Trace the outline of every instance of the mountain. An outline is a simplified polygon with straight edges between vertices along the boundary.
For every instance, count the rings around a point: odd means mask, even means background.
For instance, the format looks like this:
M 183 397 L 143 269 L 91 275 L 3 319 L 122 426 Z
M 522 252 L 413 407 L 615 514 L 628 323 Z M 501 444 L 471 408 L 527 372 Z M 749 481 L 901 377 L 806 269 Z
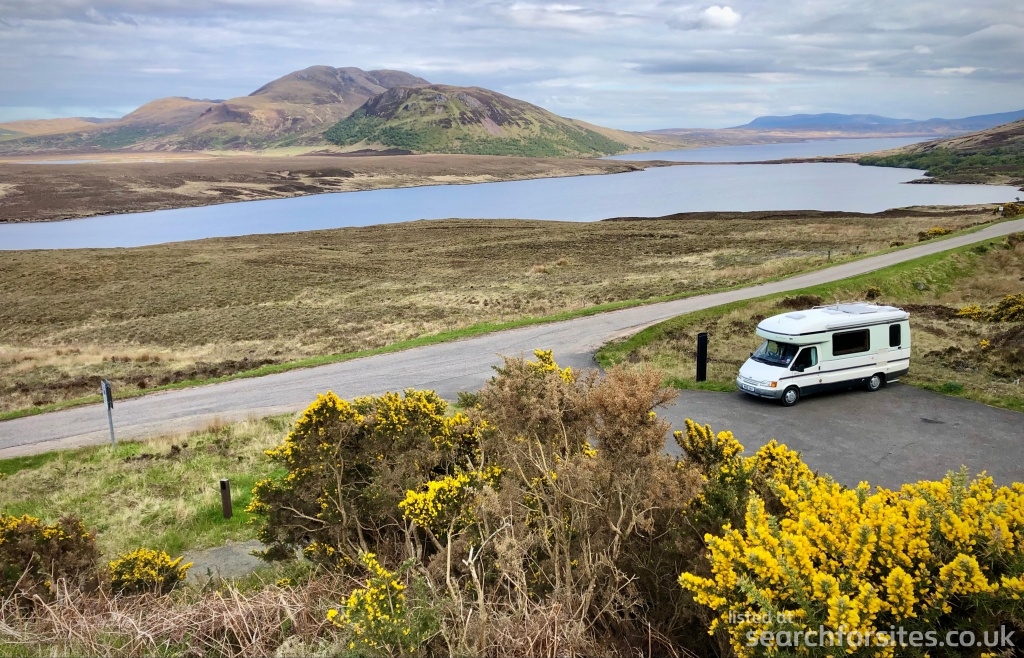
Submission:
M 215 148 L 239 148 L 323 143 L 320 133 L 326 127 L 349 115 L 369 99 L 397 86 L 406 87 L 429 84 L 426 80 L 404 72 L 388 70 L 364 71 L 354 67 L 336 68 L 325 66 L 314 66 L 281 77 L 259 88 L 248 96 L 231 99 L 211 106 L 193 122 L 186 126 L 182 134 L 166 142 L 167 147 L 195 150 Z
M 862 137 L 864 133 L 915 136 L 949 135 L 986 129 L 1024 118 L 1024 110 L 1019 111 L 973 116 L 956 119 L 935 118 L 924 120 L 901 119 L 869 114 L 800 114 L 784 116 L 761 116 L 748 123 L 728 130 L 783 131 L 825 133 L 833 132 L 857 134 Z
M 369 100 L 323 134 L 327 140 L 344 148 L 388 147 L 420 152 L 527 156 L 532 157 L 575 157 L 614 154 L 632 149 L 645 149 L 656 143 L 654 139 L 627 132 L 608 129 L 561 117 L 535 105 L 484 88 L 429 85 L 413 87 L 404 86 L 393 88 Z
M 950 138 L 915 144 L 897 149 L 861 157 L 857 161 L 861 164 L 868 165 L 920 169 L 925 171 L 931 182 L 982 183 L 1024 185 L 1024 118 L 1010 123 Z
M 159 99 L 146 104 L 118 120 L 84 130 L 77 124 L 58 134 L 36 135 L 14 139 L 8 138 L 0 144 L 0 152 L 80 151 L 117 149 L 156 150 L 252 149 L 293 144 L 323 144 L 321 131 L 346 116 L 369 99 L 397 85 L 410 86 L 428 84 L 426 80 L 398 70 L 363 71 L 353 67 L 341 68 L 314 66 L 284 76 L 268 83 L 246 96 L 224 100 L 205 100 L 176 97 Z

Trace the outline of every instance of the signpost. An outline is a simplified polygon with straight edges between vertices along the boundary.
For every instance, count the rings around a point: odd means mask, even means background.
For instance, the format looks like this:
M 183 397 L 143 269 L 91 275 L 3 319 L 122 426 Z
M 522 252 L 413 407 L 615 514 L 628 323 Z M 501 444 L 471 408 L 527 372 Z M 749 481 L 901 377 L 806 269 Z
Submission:
M 101 391 L 107 412 L 111 443 L 112 446 L 116 445 L 116 441 L 112 417 L 113 397 L 110 381 L 103 379 L 105 380 L 101 380 Z

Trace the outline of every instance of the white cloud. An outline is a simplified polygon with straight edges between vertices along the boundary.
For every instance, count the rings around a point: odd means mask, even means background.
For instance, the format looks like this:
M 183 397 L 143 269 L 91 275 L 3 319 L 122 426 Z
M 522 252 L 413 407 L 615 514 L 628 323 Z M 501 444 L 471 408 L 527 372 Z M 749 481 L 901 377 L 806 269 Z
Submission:
M 958 67 L 946 67 L 938 69 L 925 69 L 922 72 L 928 75 L 945 77 L 956 76 L 963 76 L 971 74 L 978 70 L 978 67 L 964 66 L 960 66 Z
M 684 30 L 730 30 L 739 25 L 743 17 L 729 5 L 712 5 L 702 9 L 694 6 L 685 6 L 669 16 L 666 22 L 672 28 Z
M 720 29 L 730 29 L 736 27 L 741 20 L 742 16 L 729 6 L 724 6 L 714 5 L 707 8 L 701 13 L 703 24 L 709 28 Z
M 926 46 L 920 45 L 916 45 L 918 46 L 914 46 L 913 51 L 918 54 L 927 55 L 933 54 L 933 50 Z

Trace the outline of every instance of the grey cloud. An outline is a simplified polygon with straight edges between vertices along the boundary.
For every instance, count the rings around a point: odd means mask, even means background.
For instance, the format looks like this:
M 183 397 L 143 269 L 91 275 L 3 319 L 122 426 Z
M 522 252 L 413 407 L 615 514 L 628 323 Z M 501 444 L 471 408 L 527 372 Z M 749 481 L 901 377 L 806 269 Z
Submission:
M 270 79 L 313 64 L 405 69 L 434 81 L 486 86 L 547 107 L 561 114 L 625 128 L 739 124 L 759 113 L 850 111 L 921 117 L 965 115 L 1023 107 L 1024 9 L 1019 0 L 935 1 L 845 0 L 635 0 L 627 4 L 610 0 L 379 0 L 373 2 L 325 0 L 0 0 L 0 118 L 21 118 L 27 107 L 116 112 L 161 96 L 227 97 L 251 92 Z M 703 13 L 713 6 L 730 8 L 716 10 L 717 23 Z

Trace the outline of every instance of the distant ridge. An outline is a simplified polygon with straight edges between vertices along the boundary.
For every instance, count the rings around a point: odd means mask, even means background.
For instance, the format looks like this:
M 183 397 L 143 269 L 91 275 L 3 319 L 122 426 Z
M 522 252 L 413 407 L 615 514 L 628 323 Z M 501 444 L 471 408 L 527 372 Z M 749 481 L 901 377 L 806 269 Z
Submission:
M 1024 118 L 1024 110 L 1017 111 L 973 116 L 955 119 L 933 118 L 925 120 L 901 119 L 871 114 L 840 114 L 836 113 L 814 114 L 799 114 L 783 116 L 761 116 L 742 126 L 736 126 L 731 130 L 784 130 L 820 132 L 836 130 L 850 132 L 890 132 L 904 134 L 919 134 L 923 135 L 952 134 L 983 130 Z
M 829 127 L 857 125 L 879 126 L 903 125 L 916 122 L 911 119 L 896 119 L 888 117 L 870 114 L 847 114 L 826 113 L 822 114 L 799 114 L 783 116 L 765 116 L 759 117 L 746 124 L 734 128 L 739 129 L 750 129 L 812 127 L 818 127 L 825 126 Z

